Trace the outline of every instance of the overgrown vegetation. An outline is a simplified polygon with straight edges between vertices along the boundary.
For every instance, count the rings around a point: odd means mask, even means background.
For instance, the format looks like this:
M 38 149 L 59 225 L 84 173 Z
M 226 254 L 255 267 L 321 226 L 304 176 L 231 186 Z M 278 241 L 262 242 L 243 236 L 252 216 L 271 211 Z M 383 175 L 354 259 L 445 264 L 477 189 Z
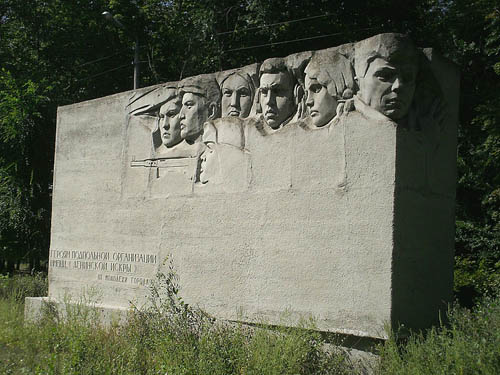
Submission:
M 151 303 L 148 307 L 132 309 L 127 324 L 102 326 L 95 311 L 83 305 L 66 305 L 62 314 L 48 305 L 41 321 L 36 324 L 23 324 L 23 306 L 15 291 L 23 288 L 24 280 L 19 278 L 8 281 L 13 284 L 22 283 L 8 288 L 13 294 L 4 293 L 0 299 L 0 373 L 7 374 L 195 374 L 352 374 L 355 370 L 342 351 L 336 350 L 325 351 L 319 334 L 306 325 L 301 329 L 279 328 L 272 330 L 218 322 L 199 310 L 184 303 L 179 296 L 174 273 L 159 276 L 159 281 L 152 289 Z
M 7 275 L 0 275 L 0 298 L 8 300 L 13 300 L 19 302 L 24 302 L 25 297 L 32 297 L 47 296 L 48 290 L 48 281 L 45 274 L 41 273 L 36 273 L 32 275 L 15 275 L 11 277 Z
M 457 307 L 451 310 L 448 315 L 450 320 L 449 325 L 437 328 L 433 328 L 424 334 L 413 334 L 404 345 L 398 343 L 395 336 L 391 337 L 381 349 L 381 362 L 379 370 L 379 374 L 416 375 L 443 374 L 472 374 L 477 375 L 496 374 L 500 373 L 500 298 L 485 297 L 473 310 Z
M 300 329 L 283 328 L 267 329 L 219 322 L 199 310 L 188 305 L 181 300 L 174 272 L 170 272 L 159 276 L 159 281 L 152 289 L 152 299 L 148 307 L 133 309 L 126 325 L 101 325 L 97 311 L 83 305 L 67 304 L 63 315 L 48 305 L 42 320 L 35 324 L 24 324 L 23 319 L 23 303 L 21 298 L 31 293 L 39 293 L 46 284 L 39 275 L 0 279 L 0 374 L 208 374 L 356 374 L 363 370 L 349 360 L 344 351 L 327 349 L 321 338 L 310 323 L 304 323 Z M 375 374 L 419 375 L 440 374 L 500 374 L 500 297 L 486 297 L 472 310 L 457 306 L 449 311 L 449 323 L 445 326 L 433 328 L 424 333 L 414 334 L 402 341 L 394 333 L 384 345 L 379 347 L 380 361 L 372 364 Z

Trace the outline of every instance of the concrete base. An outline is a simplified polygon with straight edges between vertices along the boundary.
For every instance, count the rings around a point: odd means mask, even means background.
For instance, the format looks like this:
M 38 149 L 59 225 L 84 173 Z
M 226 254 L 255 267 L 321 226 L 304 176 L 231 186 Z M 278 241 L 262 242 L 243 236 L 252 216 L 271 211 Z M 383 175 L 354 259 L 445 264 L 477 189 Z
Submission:
M 64 302 L 55 300 L 49 297 L 25 297 L 25 309 L 24 314 L 25 318 L 25 322 L 35 323 L 44 317 L 44 314 L 53 314 L 62 319 L 69 316 L 74 317 L 77 315 L 83 318 L 92 319 L 95 323 L 95 317 L 99 318 L 98 322 L 106 326 L 125 323 L 128 315 L 131 310 L 119 307 L 112 307 L 101 304 L 93 303 L 84 303 L 72 301 L 66 301 Z

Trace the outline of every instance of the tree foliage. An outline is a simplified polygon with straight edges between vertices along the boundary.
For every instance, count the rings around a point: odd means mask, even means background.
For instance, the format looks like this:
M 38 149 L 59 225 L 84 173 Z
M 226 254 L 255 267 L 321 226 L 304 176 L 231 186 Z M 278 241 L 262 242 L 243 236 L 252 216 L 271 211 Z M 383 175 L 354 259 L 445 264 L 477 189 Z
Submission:
M 181 79 L 187 76 L 230 68 L 296 52 L 324 48 L 358 40 L 382 32 L 401 32 L 409 34 L 418 45 L 436 48 L 458 65 L 462 72 L 458 160 L 456 256 L 457 260 L 457 290 L 467 287 L 476 293 L 486 292 L 492 282 L 475 274 L 490 274 L 500 268 L 499 211 L 500 196 L 499 179 L 500 45 L 500 8 L 496 0 L 413 0 L 402 2 L 392 0 L 340 1 L 317 0 L 309 3 L 297 0 L 135 0 L 48 0 L 0 0 L 0 179 L 0 267 L 7 258 L 29 260 L 30 254 L 38 254 L 46 259 L 49 233 L 51 173 L 53 161 L 56 110 L 58 106 L 132 89 L 132 45 L 137 36 L 141 47 L 142 86 Z M 100 14 L 106 10 L 111 11 L 124 27 L 106 21 Z

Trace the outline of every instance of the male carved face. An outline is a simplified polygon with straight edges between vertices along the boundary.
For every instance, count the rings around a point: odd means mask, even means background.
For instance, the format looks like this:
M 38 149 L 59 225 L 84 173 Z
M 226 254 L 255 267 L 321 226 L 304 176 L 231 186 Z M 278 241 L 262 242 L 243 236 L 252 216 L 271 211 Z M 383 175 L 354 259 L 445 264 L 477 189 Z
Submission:
M 252 97 L 250 85 L 244 78 L 237 74 L 232 74 L 223 82 L 221 90 L 222 92 L 222 117 L 226 117 L 231 116 L 245 118 L 249 116 L 252 104 Z
M 334 97 L 330 95 L 326 87 L 320 84 L 316 78 L 306 75 L 305 82 L 307 97 L 306 105 L 308 106 L 313 125 L 317 127 L 321 127 L 327 124 L 336 114 L 337 101 Z
M 416 62 L 400 63 L 389 62 L 381 57 L 374 59 L 370 64 L 363 78 L 358 78 L 359 90 L 361 98 L 366 104 L 392 119 L 397 120 L 406 116 L 411 104 L 415 90 L 417 70 Z
M 159 129 L 162 142 L 166 147 L 172 147 L 178 144 L 182 140 L 181 135 L 180 129 L 179 112 L 181 105 L 180 100 L 174 99 L 169 101 L 160 107 L 159 116 Z
M 207 121 L 208 115 L 208 110 L 205 104 L 205 98 L 200 95 L 186 92 L 183 96 L 181 109 L 179 113 L 181 137 L 188 141 L 194 141 L 201 135 L 204 122 Z
M 206 143 L 206 149 L 200 157 L 200 170 L 199 179 L 202 184 L 206 184 L 208 181 L 219 173 L 219 167 L 217 158 L 217 154 L 215 153 L 215 149 L 216 145 L 211 142 Z
M 271 128 L 276 129 L 286 120 L 294 114 L 295 110 L 295 105 L 293 92 L 294 88 L 290 75 L 284 72 L 280 72 L 278 73 L 263 73 L 260 79 L 259 99 L 262 107 L 262 111 L 265 121 Z

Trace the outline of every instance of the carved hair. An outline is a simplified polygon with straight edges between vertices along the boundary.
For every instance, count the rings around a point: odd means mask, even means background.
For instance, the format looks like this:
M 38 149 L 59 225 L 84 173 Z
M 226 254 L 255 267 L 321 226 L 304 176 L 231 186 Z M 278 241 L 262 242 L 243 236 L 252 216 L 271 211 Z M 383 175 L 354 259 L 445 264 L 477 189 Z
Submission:
M 347 57 L 337 52 L 333 52 L 326 51 L 326 53 L 316 53 L 311 59 L 305 70 L 305 74 L 311 78 L 315 78 L 321 85 L 326 87 L 329 95 L 339 100 L 344 99 L 349 99 L 352 95 L 355 89 L 354 71 L 352 65 Z
M 286 63 L 285 58 L 271 58 L 264 61 L 260 67 L 259 72 L 259 79 L 266 73 L 270 74 L 287 73 L 292 79 L 293 86 L 297 82 L 297 78 L 294 73 L 294 72 Z
M 209 112 L 209 118 L 213 119 L 218 117 L 220 113 L 220 109 L 221 95 L 219 85 L 218 85 L 214 75 L 209 74 L 186 78 L 179 82 L 179 96 L 181 97 L 186 93 L 191 93 L 203 97 L 205 100 L 205 106 Z
M 158 104 L 159 107 L 172 100 L 178 98 L 178 92 L 177 87 L 170 86 L 166 86 L 162 89 L 161 93 L 160 100 Z
M 390 62 L 399 62 L 404 61 L 418 65 L 418 51 L 411 40 L 405 34 L 399 34 L 388 33 L 377 35 L 359 42 L 355 46 L 355 68 L 356 76 L 360 78 L 364 78 L 371 62 L 377 58 L 381 58 Z
M 234 75 L 237 75 L 244 79 L 248 84 L 250 90 L 251 96 L 252 101 L 255 95 L 255 86 L 253 81 L 250 75 L 247 73 L 237 70 L 235 70 L 224 76 L 224 77 L 220 82 L 219 87 L 220 85 L 220 95 L 221 95 L 224 82 L 230 77 Z
M 220 104 L 220 92 L 218 84 L 213 75 L 200 75 L 198 76 L 186 78 L 179 83 L 179 95 L 181 96 L 185 93 L 190 93 L 202 96 L 207 100 L 207 104 Z

